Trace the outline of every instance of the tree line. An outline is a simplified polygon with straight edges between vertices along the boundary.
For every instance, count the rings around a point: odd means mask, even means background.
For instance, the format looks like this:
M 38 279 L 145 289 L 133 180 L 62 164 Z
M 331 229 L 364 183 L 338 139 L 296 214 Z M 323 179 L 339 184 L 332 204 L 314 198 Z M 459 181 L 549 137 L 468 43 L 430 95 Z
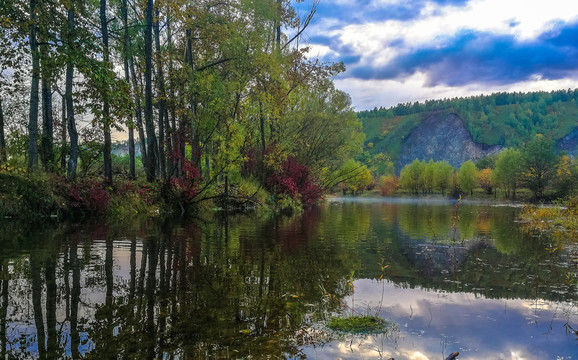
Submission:
M 348 95 L 334 87 L 332 79 L 345 69 L 343 63 L 323 63 L 310 55 L 301 38 L 316 13 L 319 0 L 313 0 L 306 14 L 299 14 L 288 0 L 206 0 L 148 1 L 116 0 L 83 1 L 77 0 L 31 0 L 27 2 L 6 0 L 0 10 L 0 94 L 0 167 L 13 168 L 21 165 L 31 172 L 40 171 L 64 175 L 71 180 L 87 174 L 87 164 L 98 162 L 98 171 L 108 184 L 113 182 L 112 138 L 120 131 L 127 131 L 129 150 L 128 178 L 136 179 L 139 167 L 148 181 L 162 183 L 184 201 L 191 202 L 229 193 L 231 188 L 247 179 L 255 179 L 259 186 L 278 194 L 303 197 L 307 180 L 320 190 L 340 182 L 357 169 L 341 169 L 343 164 L 361 150 L 363 135 Z M 287 173 L 288 167 L 302 165 L 301 180 Z M 137 141 L 140 146 L 140 156 L 134 151 Z
M 382 177 L 380 184 L 380 190 L 383 195 L 390 195 L 400 188 L 415 195 L 436 193 L 457 195 L 462 194 L 473 194 L 474 189 L 481 188 L 489 195 L 496 194 L 496 189 L 501 189 L 505 197 L 515 199 L 518 190 L 522 188 L 529 189 L 535 199 L 556 198 L 562 198 L 572 195 L 578 186 L 578 160 L 572 159 L 567 155 L 556 152 L 553 140 L 543 135 L 539 134 L 518 149 L 514 148 L 507 148 L 499 153 L 488 156 L 475 163 L 470 160 L 463 163 L 458 170 L 445 161 L 421 161 L 417 159 L 402 168 L 399 179 L 392 176 Z

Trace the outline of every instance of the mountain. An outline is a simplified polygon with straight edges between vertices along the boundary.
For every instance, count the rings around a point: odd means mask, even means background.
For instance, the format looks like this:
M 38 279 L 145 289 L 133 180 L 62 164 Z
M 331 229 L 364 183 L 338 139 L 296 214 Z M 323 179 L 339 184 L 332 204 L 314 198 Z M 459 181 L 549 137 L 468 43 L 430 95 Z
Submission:
M 454 167 L 458 167 L 464 162 L 468 160 L 476 161 L 488 155 L 497 153 L 503 149 L 503 146 L 497 145 L 491 146 L 474 142 L 471 135 L 465 127 L 461 118 L 456 114 L 452 113 L 446 114 L 442 112 L 427 114 L 418 126 L 414 128 L 402 142 L 398 161 L 396 163 L 396 171 L 400 171 L 402 167 L 410 163 L 416 159 L 422 160 L 447 161 Z
M 464 98 L 459 98 L 402 104 L 386 109 L 382 108 L 359 112 L 366 138 L 366 150 L 371 155 L 382 153 L 390 156 L 398 173 L 402 167 L 415 159 L 428 161 L 430 158 L 436 161 L 446 160 L 453 166 L 458 167 L 467 160 L 476 161 L 487 155 L 495 153 L 507 147 L 518 147 L 537 134 L 543 134 L 557 141 L 558 148 L 576 157 L 578 150 L 578 89 L 547 92 L 519 93 L 500 93 Z

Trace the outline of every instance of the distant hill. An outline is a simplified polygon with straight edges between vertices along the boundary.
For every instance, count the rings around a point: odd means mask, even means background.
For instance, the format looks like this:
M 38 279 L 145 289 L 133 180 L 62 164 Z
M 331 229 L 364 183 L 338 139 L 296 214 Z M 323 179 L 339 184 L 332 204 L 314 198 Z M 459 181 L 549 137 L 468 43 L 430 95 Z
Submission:
M 476 160 L 490 153 L 496 152 L 506 147 L 517 147 L 538 133 L 551 137 L 556 140 L 560 149 L 576 156 L 578 141 L 578 89 L 548 92 L 516 93 L 498 93 L 487 95 L 401 104 L 387 109 L 382 108 L 359 112 L 366 138 L 366 149 L 370 154 L 385 153 L 391 157 L 398 171 L 407 163 L 416 158 L 423 160 L 447 160 L 455 167 L 469 159 Z

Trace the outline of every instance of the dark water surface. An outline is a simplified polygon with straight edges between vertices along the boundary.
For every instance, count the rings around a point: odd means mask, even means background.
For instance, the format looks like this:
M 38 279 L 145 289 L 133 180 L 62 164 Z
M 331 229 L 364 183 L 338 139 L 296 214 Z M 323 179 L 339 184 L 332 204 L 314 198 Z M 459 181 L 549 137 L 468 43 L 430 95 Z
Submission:
M 334 199 L 324 206 L 295 217 L 217 216 L 197 221 L 179 222 L 160 220 L 114 224 L 20 227 L 5 224 L 0 232 L 0 359 L 42 358 L 47 359 L 339 359 L 442 359 L 453 351 L 460 351 L 459 359 L 578 359 L 578 290 L 578 252 L 577 245 L 553 243 L 549 236 L 524 235 L 515 221 L 519 208 L 464 203 L 457 207 L 451 201 L 419 201 Z M 334 333 L 325 326 L 330 316 L 353 314 L 380 316 L 391 324 L 384 333 L 359 335 Z

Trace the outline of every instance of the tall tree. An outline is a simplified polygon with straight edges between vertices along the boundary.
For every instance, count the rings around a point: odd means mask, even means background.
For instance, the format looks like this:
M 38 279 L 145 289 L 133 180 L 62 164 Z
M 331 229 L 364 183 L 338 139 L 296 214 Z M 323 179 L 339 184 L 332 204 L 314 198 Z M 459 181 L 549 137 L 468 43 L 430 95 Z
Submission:
M 475 165 L 472 161 L 468 160 L 462 164 L 459 170 L 458 175 L 458 181 L 460 188 L 463 192 L 470 193 L 470 195 L 473 195 L 473 190 L 477 184 L 476 176 L 477 172 L 477 169 Z
M 76 124 L 73 94 L 74 64 L 76 47 L 75 43 L 76 39 L 75 28 L 76 24 L 75 15 L 75 2 L 72 1 L 67 4 L 67 20 L 68 30 L 66 39 L 68 48 L 67 61 L 65 84 L 65 90 L 66 108 L 68 131 L 70 142 L 70 153 L 68 161 L 67 176 L 70 180 L 75 178 L 78 164 L 79 149 L 78 138 L 78 133 Z
M 154 30 L 154 34 L 156 50 L 156 72 L 157 88 L 158 118 L 159 140 L 158 148 L 159 148 L 158 158 L 160 167 L 161 178 L 165 179 L 167 174 L 166 171 L 166 167 L 165 144 L 166 144 L 165 133 L 167 129 L 165 122 L 167 120 L 165 116 L 168 115 L 166 109 L 166 98 L 165 81 L 162 60 L 160 37 L 160 13 L 158 5 L 155 10 Z
M 52 171 L 54 166 L 53 131 L 53 101 L 52 92 L 53 76 L 54 72 L 50 57 L 50 46 L 47 32 L 49 31 L 46 25 L 40 28 L 39 37 L 41 41 L 40 46 L 41 80 L 42 108 L 42 124 L 41 147 L 41 160 L 43 167 L 46 171 Z
M 536 198 L 541 198 L 544 194 L 544 190 L 551 180 L 556 172 L 556 165 L 558 158 L 554 148 L 554 142 L 543 135 L 539 134 L 525 144 L 522 148 L 521 153 L 524 169 L 524 180 L 526 185 L 533 193 Z
M 107 82 L 105 82 L 103 92 L 103 121 L 104 143 L 103 151 L 104 173 L 104 177 L 108 182 L 112 182 L 112 169 L 111 146 L 112 148 L 111 139 L 111 121 L 110 112 L 109 95 L 110 89 L 108 89 Z M 106 13 L 107 9 L 106 0 L 100 0 L 100 14 L 101 28 L 103 47 L 103 57 L 105 69 L 107 68 L 110 60 L 109 47 L 108 22 Z
M 147 180 L 151 182 L 156 179 L 157 162 L 156 155 L 156 138 L 153 114 L 153 102 L 152 79 L 152 55 L 153 57 L 152 41 L 153 13 L 154 9 L 153 0 L 147 0 L 146 4 L 145 19 L 146 23 L 144 41 L 145 39 L 145 123 L 147 134 L 147 153 L 148 157 L 147 176 Z
M 30 104 L 29 111 L 28 134 L 28 170 L 36 170 L 38 167 L 38 119 L 39 97 L 40 67 L 40 55 L 38 45 L 37 33 L 38 29 L 38 16 L 37 12 L 38 8 L 38 0 L 30 0 L 29 5 L 30 16 L 29 35 L 29 43 L 32 60 L 32 75 L 30 91 Z
M 129 53 L 130 41 L 128 23 L 128 7 L 127 0 L 121 0 L 121 13 L 123 30 L 122 56 L 125 81 L 129 84 L 131 83 L 130 77 L 129 60 Z M 128 136 L 129 158 L 129 179 L 136 179 L 135 156 L 134 127 L 134 126 L 131 115 L 128 122 Z
M 524 169 L 523 166 L 522 156 L 519 151 L 511 148 L 509 148 L 500 152 L 496 160 L 495 169 L 493 175 L 496 183 L 506 191 L 506 196 L 509 197 L 511 192 L 514 199 L 516 198 L 516 191 L 520 183 Z

